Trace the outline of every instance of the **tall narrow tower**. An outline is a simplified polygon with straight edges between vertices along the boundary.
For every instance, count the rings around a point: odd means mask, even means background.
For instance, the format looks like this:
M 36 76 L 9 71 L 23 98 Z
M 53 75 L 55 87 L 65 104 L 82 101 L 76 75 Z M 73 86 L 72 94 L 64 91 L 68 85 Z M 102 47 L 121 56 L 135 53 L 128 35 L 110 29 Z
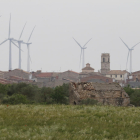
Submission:
M 108 53 L 102 53 L 101 58 L 101 73 L 102 75 L 106 75 L 107 72 L 110 71 L 110 54 Z

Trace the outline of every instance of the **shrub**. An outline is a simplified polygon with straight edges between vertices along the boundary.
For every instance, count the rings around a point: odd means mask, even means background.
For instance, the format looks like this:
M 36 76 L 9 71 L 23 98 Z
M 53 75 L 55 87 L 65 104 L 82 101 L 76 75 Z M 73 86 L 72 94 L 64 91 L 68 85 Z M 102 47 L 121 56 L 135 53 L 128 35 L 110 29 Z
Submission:
M 63 87 L 65 86 L 57 86 L 54 90 L 54 92 L 51 96 L 54 102 L 57 103 L 64 104 L 68 104 L 68 96 L 65 88 Z
M 133 94 L 135 90 L 130 87 L 130 85 L 126 85 L 128 86 L 124 87 L 125 92 L 126 92 L 130 97 L 132 93 Z
M 28 103 L 26 96 L 25 96 L 21 94 L 14 94 L 11 96 L 4 97 L 3 101 L 2 102 L 2 103 L 7 104 L 18 104 L 23 103 L 24 104 Z
M 140 90 L 139 89 L 135 89 L 137 90 L 134 90 L 134 93 L 130 95 L 130 103 L 136 106 L 140 106 Z

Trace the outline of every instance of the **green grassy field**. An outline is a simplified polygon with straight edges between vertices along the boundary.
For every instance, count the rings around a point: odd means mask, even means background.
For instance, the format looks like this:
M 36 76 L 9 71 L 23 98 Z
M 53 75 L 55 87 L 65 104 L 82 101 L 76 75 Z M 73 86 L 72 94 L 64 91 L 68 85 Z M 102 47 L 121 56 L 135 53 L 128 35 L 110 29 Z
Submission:
M 100 106 L 81 106 L 59 105 L 8 105 L 10 106 L 4 105 L 0 105 L 0 140 L 59 140 L 106 140 L 110 139 L 115 140 L 140 140 L 140 108 L 130 107 L 122 107 Z

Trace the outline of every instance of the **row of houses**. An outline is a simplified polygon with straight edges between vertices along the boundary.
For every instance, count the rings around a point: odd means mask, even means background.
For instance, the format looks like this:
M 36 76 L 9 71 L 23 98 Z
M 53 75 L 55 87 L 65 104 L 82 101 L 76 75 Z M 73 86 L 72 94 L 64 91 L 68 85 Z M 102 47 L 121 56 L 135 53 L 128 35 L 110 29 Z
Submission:
M 59 86 L 64 84 L 62 83 L 77 82 L 88 82 L 107 83 L 117 82 L 122 86 L 124 86 L 128 84 L 132 87 L 134 88 L 136 87 L 140 87 L 140 71 L 134 72 L 130 75 L 126 70 L 111 70 L 107 72 L 105 73 L 107 74 L 102 74 L 100 71 L 96 72 L 95 73 L 94 68 L 91 67 L 89 63 L 87 63 L 85 68 L 82 69 L 82 73 L 81 71 L 80 73 L 70 70 L 63 72 L 43 72 L 40 70 L 39 70 L 35 72 L 30 72 L 30 73 L 20 69 L 17 69 L 9 71 L 0 71 L 0 82 L 1 84 L 20 83 L 20 82 L 31 83 L 41 87 L 45 86 L 46 87 L 54 87 Z

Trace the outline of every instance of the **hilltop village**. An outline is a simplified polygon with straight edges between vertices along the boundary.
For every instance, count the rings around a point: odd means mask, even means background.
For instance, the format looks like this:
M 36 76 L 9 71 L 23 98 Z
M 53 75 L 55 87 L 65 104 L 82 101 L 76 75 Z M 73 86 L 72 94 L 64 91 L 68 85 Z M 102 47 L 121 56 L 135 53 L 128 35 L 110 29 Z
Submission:
M 140 81 L 139 83 L 140 75 L 140 71 L 137 71 L 130 74 L 128 71 L 124 70 L 111 70 L 110 67 L 110 54 L 108 53 L 102 53 L 101 56 L 101 70 L 97 72 L 95 72 L 95 69 L 91 67 L 89 63 L 86 64 L 86 68 L 85 66 L 80 73 L 73 71 L 70 70 L 62 72 L 43 72 L 40 70 L 29 72 L 20 69 L 16 69 L 7 71 L 0 71 L 0 83 L 3 84 L 19 83 L 22 82 L 33 84 L 38 86 L 39 87 L 54 87 L 59 86 L 64 84 L 62 83 L 77 82 L 89 82 L 106 83 L 110 83 L 115 82 L 119 83 L 122 87 L 129 84 L 132 88 L 136 88 L 140 86 Z

